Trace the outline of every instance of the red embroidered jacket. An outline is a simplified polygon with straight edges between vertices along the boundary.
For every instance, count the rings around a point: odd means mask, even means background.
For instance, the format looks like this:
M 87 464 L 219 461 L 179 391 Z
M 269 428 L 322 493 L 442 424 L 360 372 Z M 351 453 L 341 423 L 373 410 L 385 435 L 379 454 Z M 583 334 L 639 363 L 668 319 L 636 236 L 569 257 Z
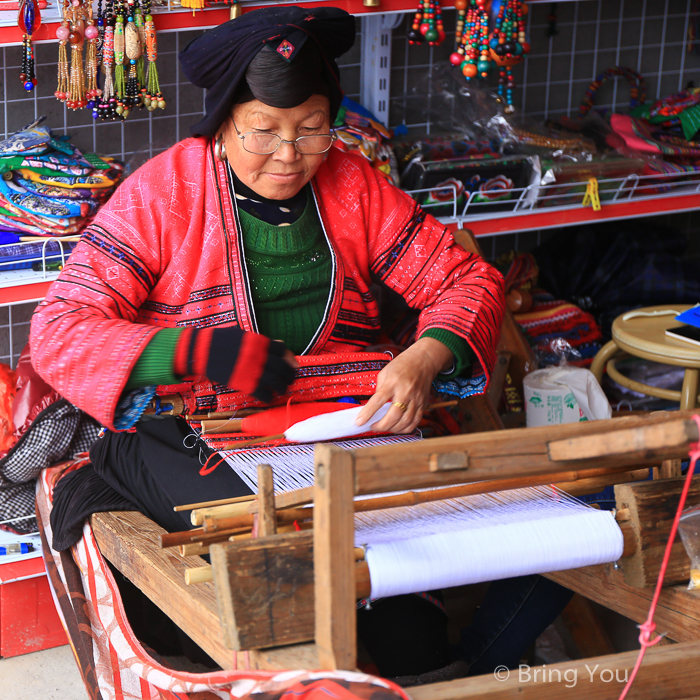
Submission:
M 107 426 L 112 428 L 115 408 L 135 362 L 159 327 L 233 325 L 257 331 L 248 285 L 237 213 L 224 165 L 214 158 L 211 140 L 188 138 L 146 163 L 122 184 L 91 224 L 32 319 L 30 340 L 32 361 L 39 374 L 66 398 Z M 420 209 L 410 197 L 388 183 L 363 158 L 332 149 L 312 181 L 316 203 L 333 258 L 332 282 L 325 316 L 306 354 L 353 353 L 374 342 L 380 325 L 378 305 L 369 288 L 375 278 L 402 295 L 411 307 L 421 309 L 417 337 L 427 328 L 444 328 L 468 340 L 488 376 L 493 365 L 504 305 L 502 276 L 489 264 L 459 247 L 448 230 Z

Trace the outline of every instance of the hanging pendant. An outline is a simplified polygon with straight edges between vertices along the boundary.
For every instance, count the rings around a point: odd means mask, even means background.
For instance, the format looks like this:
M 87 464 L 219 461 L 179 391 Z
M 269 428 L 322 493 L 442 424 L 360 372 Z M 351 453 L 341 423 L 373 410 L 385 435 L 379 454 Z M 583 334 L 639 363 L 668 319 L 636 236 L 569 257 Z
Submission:
M 21 0 L 18 12 L 18 18 L 17 22 L 20 29 L 23 33 L 22 46 L 22 68 L 20 76 L 21 81 L 25 90 L 30 91 L 34 90 L 37 83 L 36 79 L 34 49 L 32 42 L 32 35 L 41 26 L 41 17 L 39 8 L 36 0 Z

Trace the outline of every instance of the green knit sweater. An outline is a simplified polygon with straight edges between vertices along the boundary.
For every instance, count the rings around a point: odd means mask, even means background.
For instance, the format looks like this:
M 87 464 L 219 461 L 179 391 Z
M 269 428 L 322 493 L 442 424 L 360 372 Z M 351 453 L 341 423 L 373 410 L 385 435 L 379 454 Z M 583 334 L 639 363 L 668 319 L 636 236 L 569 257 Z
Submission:
M 332 271 L 331 254 L 311 198 L 301 217 L 292 224 L 280 226 L 269 224 L 238 208 L 242 225 L 245 261 L 249 277 L 254 310 L 259 332 L 273 339 L 283 340 L 295 354 L 300 354 L 305 350 L 322 321 L 329 294 L 329 287 Z M 181 380 L 172 372 L 175 348 L 182 328 L 164 328 L 155 335 L 144 350 L 133 369 L 126 386 L 126 390 L 143 386 L 176 384 Z M 422 335 L 437 339 L 451 350 L 455 359 L 455 366 L 449 376 L 458 376 L 468 368 L 475 355 L 466 341 L 452 332 L 440 329 L 429 329 Z

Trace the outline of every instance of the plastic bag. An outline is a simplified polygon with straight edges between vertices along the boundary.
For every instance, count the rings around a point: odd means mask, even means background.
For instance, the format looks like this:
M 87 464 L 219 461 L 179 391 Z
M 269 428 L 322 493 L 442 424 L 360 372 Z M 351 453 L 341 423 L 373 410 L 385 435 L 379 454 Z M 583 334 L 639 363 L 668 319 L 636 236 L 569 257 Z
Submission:
M 537 370 L 525 376 L 523 386 L 526 411 L 526 425 L 530 427 L 612 418 L 612 410 L 608 401 L 599 384 L 592 373 L 587 369 L 569 366 L 567 358 L 577 353 L 566 341 L 559 338 L 551 341 L 549 345 L 561 358 L 558 366 Z
M 474 141 L 485 138 L 485 128 L 491 118 L 498 114 L 502 107 L 497 101 L 497 95 L 466 82 L 461 72 L 448 64 L 440 62 L 427 71 L 422 80 L 418 80 L 410 92 L 395 99 L 409 116 L 412 123 L 430 123 L 432 133 L 459 134 L 470 140 Z
M 597 154 L 595 141 L 580 133 L 576 133 L 551 125 L 547 126 L 530 120 L 515 119 L 501 114 L 496 114 L 486 123 L 486 133 L 490 138 L 501 141 L 503 152 L 507 154 L 537 155 L 554 159 L 581 162 L 592 160 Z
M 700 506 L 687 509 L 682 513 L 679 524 L 679 532 L 686 551 L 691 561 L 690 579 L 688 586 L 688 590 L 693 590 L 700 589 Z

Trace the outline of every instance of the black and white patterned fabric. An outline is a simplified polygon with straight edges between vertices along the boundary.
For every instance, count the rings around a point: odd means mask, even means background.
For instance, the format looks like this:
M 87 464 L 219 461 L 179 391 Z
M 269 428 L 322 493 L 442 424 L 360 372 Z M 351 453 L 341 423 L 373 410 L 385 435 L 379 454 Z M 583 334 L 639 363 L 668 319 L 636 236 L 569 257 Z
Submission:
M 96 421 L 64 399 L 60 399 L 41 412 L 28 429 L 0 462 L 0 522 L 33 515 L 35 511 L 35 484 L 41 470 L 61 460 L 70 458 L 82 452 L 87 452 L 99 433 L 100 427 Z M 0 527 L 22 534 L 37 531 L 36 520 L 32 517 Z

